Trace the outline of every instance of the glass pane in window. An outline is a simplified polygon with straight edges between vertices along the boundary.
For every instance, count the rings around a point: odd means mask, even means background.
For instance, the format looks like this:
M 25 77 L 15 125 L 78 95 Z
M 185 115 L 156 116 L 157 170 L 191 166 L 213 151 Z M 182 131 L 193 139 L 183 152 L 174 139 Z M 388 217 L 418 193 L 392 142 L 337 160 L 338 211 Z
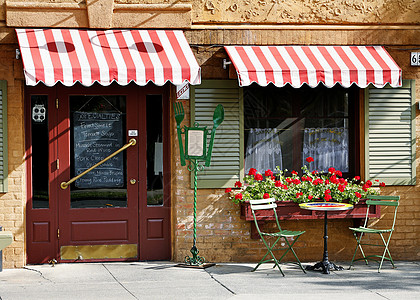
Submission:
M 71 145 L 71 172 L 73 177 L 82 173 L 122 147 L 126 143 L 125 136 L 125 127 L 126 109 L 124 96 L 70 96 Z M 126 157 L 126 153 L 123 151 L 105 162 L 77 180 L 71 186 L 71 208 L 104 207 L 127 207 Z
M 32 145 L 32 205 L 34 209 L 45 208 L 49 208 L 49 172 L 48 168 L 49 164 L 48 119 L 47 113 L 48 105 L 48 96 L 44 95 L 39 95 L 35 96 L 31 96 L 31 125 L 32 133 L 31 131 Z
M 147 205 L 154 206 L 162 206 L 164 201 L 163 186 L 163 153 L 162 106 L 162 95 L 147 95 L 146 98 L 147 122 Z
M 343 172 L 349 172 L 349 118 L 350 114 L 349 105 L 349 90 L 341 87 L 327 88 L 323 86 L 312 88 L 306 86 L 296 89 L 288 86 L 279 88 L 273 86 L 263 87 L 254 85 L 244 89 L 245 167 L 245 173 L 251 168 L 255 168 L 262 173 L 268 169 L 275 170 L 276 168 L 299 171 L 308 156 L 312 156 L 316 162 L 311 164 L 311 168 L 323 171 L 333 166 Z

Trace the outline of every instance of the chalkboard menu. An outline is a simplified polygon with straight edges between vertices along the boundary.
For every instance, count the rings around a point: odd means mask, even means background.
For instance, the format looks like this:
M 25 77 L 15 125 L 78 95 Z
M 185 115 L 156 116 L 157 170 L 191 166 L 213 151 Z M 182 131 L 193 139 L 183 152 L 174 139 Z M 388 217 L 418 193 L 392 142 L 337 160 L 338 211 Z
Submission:
M 73 123 L 74 173 L 78 175 L 89 168 L 102 160 L 123 146 L 123 122 L 121 113 L 95 112 L 73 112 Z M 120 153 L 77 180 L 74 185 L 78 188 L 107 188 L 124 187 L 123 153 Z

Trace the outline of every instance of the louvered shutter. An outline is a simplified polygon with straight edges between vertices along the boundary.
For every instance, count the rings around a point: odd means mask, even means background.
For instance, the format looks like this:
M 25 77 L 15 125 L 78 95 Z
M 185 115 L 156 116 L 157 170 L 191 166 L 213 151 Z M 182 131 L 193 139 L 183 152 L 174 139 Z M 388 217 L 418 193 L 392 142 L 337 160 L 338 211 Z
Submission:
M 225 117 L 223 123 L 217 128 L 214 142 L 211 165 L 198 172 L 198 188 L 216 188 L 233 187 L 234 183 L 243 177 L 243 116 L 242 109 L 243 105 L 242 92 L 236 80 L 203 80 L 201 85 L 196 86 L 192 86 L 191 99 L 191 123 L 198 122 L 200 126 L 207 126 L 207 129 L 211 130 L 213 126 L 213 116 L 214 110 L 218 104 L 224 105 Z
M 365 107 L 366 115 L 365 119 L 366 139 L 366 179 L 378 179 L 384 182 L 388 185 L 416 185 L 415 155 L 415 97 L 414 93 L 415 89 L 415 85 L 414 80 L 405 80 L 402 87 L 398 88 L 370 88 L 366 89 L 366 96 Z
M 0 84 L 0 194 L 8 191 L 7 177 L 8 175 L 8 162 L 7 139 L 7 81 L 1 79 Z

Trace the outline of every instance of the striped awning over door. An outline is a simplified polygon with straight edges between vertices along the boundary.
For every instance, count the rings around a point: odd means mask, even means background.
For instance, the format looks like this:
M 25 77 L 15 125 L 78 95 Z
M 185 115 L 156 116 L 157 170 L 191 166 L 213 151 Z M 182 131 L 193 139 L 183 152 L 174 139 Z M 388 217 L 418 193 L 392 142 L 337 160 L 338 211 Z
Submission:
M 201 84 L 201 70 L 182 31 L 176 30 L 91 30 L 69 29 L 16 29 L 21 54 L 23 62 L 26 84 L 32 86 L 42 82 L 49 87 L 59 82 L 66 86 L 71 86 L 78 82 L 85 86 L 90 86 L 96 82 L 104 86 L 110 85 L 114 81 L 121 85 L 126 85 L 132 81 L 141 86 L 145 85 L 150 81 L 160 86 L 169 81 L 177 85 L 187 81 L 193 84 Z
M 402 86 L 402 71 L 389 54 L 382 46 L 224 46 L 236 69 L 241 86 L 247 86 L 254 82 L 262 86 L 267 86 L 270 82 L 279 87 L 289 84 L 297 88 L 305 84 L 314 87 L 321 83 L 330 88 L 338 83 L 344 87 L 348 87 L 354 84 L 362 88 L 372 84 L 377 87 L 383 87 L 388 83 L 393 87 Z

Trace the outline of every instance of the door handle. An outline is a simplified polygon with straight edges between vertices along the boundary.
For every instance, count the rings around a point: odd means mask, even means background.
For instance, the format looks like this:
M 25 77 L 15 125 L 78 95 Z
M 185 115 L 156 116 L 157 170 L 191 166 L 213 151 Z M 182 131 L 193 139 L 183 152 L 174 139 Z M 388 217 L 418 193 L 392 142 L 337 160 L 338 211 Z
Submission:
M 135 180 L 137 179 L 132 178 L 131 180 L 130 178 L 130 184 L 134 185 L 134 183 L 135 185 L 137 181 Z

